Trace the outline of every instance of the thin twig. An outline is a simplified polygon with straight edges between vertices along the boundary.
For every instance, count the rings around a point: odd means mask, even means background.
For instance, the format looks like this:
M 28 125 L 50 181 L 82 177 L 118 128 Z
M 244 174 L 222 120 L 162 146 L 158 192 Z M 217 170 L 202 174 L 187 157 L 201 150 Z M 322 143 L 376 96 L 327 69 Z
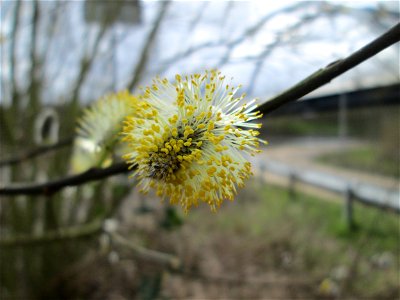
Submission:
M 364 47 L 344 59 L 331 63 L 326 67 L 314 73 L 299 83 L 261 105 L 259 110 L 263 113 L 269 113 L 288 103 L 296 101 L 303 96 L 315 90 L 333 79 L 392 45 L 400 40 L 400 22 L 385 33 Z M 56 192 L 67 186 L 74 186 L 83 184 L 90 181 L 99 180 L 116 174 L 129 172 L 128 167 L 125 163 L 118 163 L 105 169 L 97 169 L 95 168 L 80 174 L 63 178 L 53 181 L 37 184 L 20 184 L 5 188 L 0 188 L 0 195 L 10 195 L 27 194 L 25 195 L 50 194 Z
M 90 71 L 98 52 L 99 52 L 101 42 L 106 33 L 107 33 L 108 27 L 102 26 L 96 37 L 93 48 L 90 55 L 84 55 L 81 59 L 79 74 L 78 74 L 76 82 L 75 82 L 71 96 L 71 103 L 76 106 L 78 102 L 81 89 Z
M 300 20 L 279 33 L 277 35 L 276 39 L 271 43 L 265 47 L 265 48 L 259 55 L 258 61 L 255 63 L 255 67 L 251 75 L 249 88 L 247 88 L 247 93 L 251 94 L 253 92 L 254 88 L 257 84 L 257 80 L 260 73 L 263 68 L 266 61 L 266 58 L 272 54 L 274 50 L 283 45 L 287 43 L 286 36 L 291 35 L 293 31 L 299 30 L 302 26 L 308 25 L 320 16 L 318 12 L 313 14 L 308 14 L 303 16 Z M 292 44 L 293 39 L 289 39 Z
M 120 245 L 129 249 L 134 257 L 140 260 L 142 260 L 154 262 L 167 268 L 172 271 L 176 271 L 180 270 L 181 266 L 181 261 L 176 256 L 158 251 L 153 250 L 145 248 L 135 244 L 119 234 L 115 232 L 109 234 L 112 240 L 112 241 Z
M 83 238 L 87 237 L 92 236 L 102 231 L 102 223 L 99 219 L 90 223 L 78 226 L 63 228 L 56 230 L 47 232 L 40 235 L 19 235 L 0 239 L 0 247 L 12 247 L 19 246 L 36 245 L 40 245 L 44 243 L 55 242 L 71 239 Z
M 4 113 L 3 118 L 3 128 L 5 128 L 6 136 L 11 144 L 14 144 L 16 140 L 16 134 L 10 129 L 14 126 L 19 126 L 20 122 L 20 115 L 21 97 L 17 81 L 17 49 L 19 48 L 18 39 L 19 30 L 21 13 L 22 9 L 21 0 L 17 0 L 15 7 L 14 18 L 12 23 L 10 41 L 10 47 L 9 51 L 10 55 L 9 62 L 10 86 L 12 103 L 11 106 L 11 110 L 12 114 L 8 115 Z M 13 119 L 9 116 L 15 116 Z
M 165 1 L 161 3 L 159 12 L 156 18 L 152 28 L 140 55 L 137 65 L 136 65 L 131 79 L 127 86 L 128 90 L 132 90 L 136 87 L 143 75 L 144 71 L 149 59 L 150 53 L 149 53 L 156 39 L 158 33 L 161 26 L 160 26 L 166 14 L 168 7 L 170 3 L 169 1 Z
M 154 262 L 168 269 L 168 270 L 178 272 L 181 268 L 181 261 L 176 256 L 158 251 L 145 248 L 134 243 L 116 232 L 111 232 L 105 228 L 104 223 L 100 220 L 96 220 L 91 223 L 49 231 L 39 235 L 19 235 L 0 239 L 0 247 L 31 246 L 68 240 L 71 239 L 86 238 L 103 232 L 109 234 L 112 242 L 130 250 L 130 252 L 136 259 Z
M 37 148 L 10 158 L 5 159 L 1 161 L 0 162 L 0 167 L 8 166 L 17 164 L 29 159 L 30 159 L 64 147 L 68 146 L 72 144 L 73 138 L 67 138 L 55 144 L 43 146 L 41 146 Z
M 351 69 L 375 55 L 390 46 L 400 41 L 400 23 L 398 23 L 385 33 L 373 41 L 344 59 L 338 60 L 315 72 L 291 88 L 272 98 L 267 101 L 260 106 L 260 111 L 264 113 L 269 113 L 288 103 L 295 101 L 324 85 L 340 75 Z

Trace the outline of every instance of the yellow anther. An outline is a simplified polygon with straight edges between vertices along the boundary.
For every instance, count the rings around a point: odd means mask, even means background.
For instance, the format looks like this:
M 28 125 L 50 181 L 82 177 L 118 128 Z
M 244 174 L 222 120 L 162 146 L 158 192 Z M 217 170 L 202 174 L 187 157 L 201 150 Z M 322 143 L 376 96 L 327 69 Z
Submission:
M 183 160 L 189 161 L 189 162 L 193 160 L 193 156 L 191 155 L 185 155 L 184 157 L 183 155 Z
M 197 121 L 198 119 L 198 121 L 205 117 L 206 113 L 205 115 L 205 112 L 201 112 L 196 118 Z
M 225 150 L 224 147 L 219 144 L 215 147 L 216 152 L 221 152 L 221 151 Z
M 143 132 L 143 134 L 147 136 L 147 135 L 151 135 L 153 132 L 151 130 L 147 129 L 146 128 Z
M 152 124 L 151 126 L 152 130 L 158 133 L 160 132 L 160 127 L 158 125 Z
M 171 124 L 175 124 L 177 122 L 178 118 L 178 116 L 177 115 L 173 115 L 173 116 L 168 119 L 168 120 Z

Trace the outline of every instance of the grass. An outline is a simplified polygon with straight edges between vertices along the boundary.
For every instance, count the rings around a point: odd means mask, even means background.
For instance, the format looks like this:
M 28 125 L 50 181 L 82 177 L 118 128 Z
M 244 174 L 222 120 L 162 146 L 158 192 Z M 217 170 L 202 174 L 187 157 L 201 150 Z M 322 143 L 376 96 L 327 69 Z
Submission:
M 389 157 L 383 158 L 380 150 L 370 146 L 364 146 L 358 148 L 336 153 L 325 154 L 317 159 L 320 162 L 327 164 L 343 167 L 366 172 L 370 172 L 393 177 L 399 178 L 400 176 L 399 157 Z
M 265 270 L 274 270 L 280 274 L 285 274 L 291 278 L 299 277 L 306 278 L 312 283 L 310 288 L 302 297 L 315 297 L 309 291 L 317 291 L 317 298 L 321 295 L 318 286 L 324 279 L 331 278 L 340 288 L 340 295 L 358 298 L 370 297 L 382 299 L 398 293 L 399 261 L 397 254 L 400 250 L 399 239 L 399 216 L 356 203 L 354 207 L 356 227 L 353 231 L 348 230 L 342 220 L 342 204 L 298 193 L 296 199 L 290 199 L 288 192 L 284 189 L 268 185 L 253 184 L 239 195 L 239 199 L 223 208 L 216 215 L 210 216 L 208 211 L 195 211 L 187 221 L 199 231 L 192 234 L 201 240 L 200 244 L 204 246 L 205 240 L 222 239 L 223 251 L 220 255 L 244 256 L 242 251 L 246 251 L 250 257 L 254 258 L 257 265 Z M 340 269 L 347 271 L 348 277 L 338 280 L 332 275 Z M 389 266 L 377 266 L 375 260 L 389 256 Z M 236 244 L 231 241 L 235 236 L 240 242 Z M 259 258 L 259 251 L 266 254 Z M 252 268 L 245 265 L 238 269 Z
M 309 120 L 301 119 L 294 117 L 281 117 L 283 118 L 270 119 L 265 122 L 265 127 L 263 130 L 266 136 L 275 135 L 300 136 L 333 136 L 337 135 L 338 129 L 335 120 L 322 120 L 318 119 L 314 120 Z
M 256 193 L 259 188 L 259 195 L 249 195 L 249 189 L 243 192 L 245 199 L 243 205 L 236 203 L 226 210 L 222 209 L 221 216 L 217 218 L 219 225 L 223 228 L 242 227 L 249 235 L 260 236 L 266 228 L 283 228 L 276 225 L 288 226 L 301 229 L 312 230 L 315 235 L 334 238 L 339 242 L 347 243 L 360 239 L 367 234 L 370 242 L 378 245 L 377 251 L 384 251 L 398 247 L 397 235 L 399 231 L 399 216 L 374 208 L 355 203 L 354 208 L 356 227 L 354 231 L 348 230 L 342 218 L 342 205 L 332 201 L 326 201 L 313 196 L 297 193 L 295 200 L 291 199 L 286 189 L 269 185 L 265 185 L 257 188 L 250 193 Z
M 110 298 L 103 294 L 112 295 L 116 290 L 130 299 L 139 294 L 144 299 L 148 292 L 155 292 L 153 282 L 161 291 L 157 299 L 367 299 L 394 299 L 399 292 L 398 281 L 399 253 L 399 216 L 373 208 L 355 204 L 356 231 L 347 230 L 342 220 L 342 204 L 299 193 L 292 200 L 287 190 L 252 180 L 240 193 L 235 201 L 225 203 L 218 213 L 212 214 L 206 204 L 191 211 L 182 224 L 176 220 L 181 214 L 167 210 L 168 219 L 174 219 L 173 225 L 166 226 L 162 221 L 164 207 L 150 194 L 146 200 L 158 206 L 159 212 L 133 215 L 136 226 L 124 228 L 125 234 L 133 235 L 131 240 L 148 248 L 176 255 L 182 260 L 185 274 L 178 274 L 163 272 L 161 286 L 157 285 L 160 278 L 156 266 L 146 261 L 130 261 L 130 251 L 116 248 L 122 259 L 119 263 L 111 263 L 106 260 L 94 260 L 88 265 L 83 262 L 57 284 L 53 291 L 70 295 L 67 299 L 94 299 L 95 292 L 102 291 L 101 298 Z M 54 252 L 55 257 L 60 254 L 59 250 Z M 223 278 L 234 279 L 226 282 Z

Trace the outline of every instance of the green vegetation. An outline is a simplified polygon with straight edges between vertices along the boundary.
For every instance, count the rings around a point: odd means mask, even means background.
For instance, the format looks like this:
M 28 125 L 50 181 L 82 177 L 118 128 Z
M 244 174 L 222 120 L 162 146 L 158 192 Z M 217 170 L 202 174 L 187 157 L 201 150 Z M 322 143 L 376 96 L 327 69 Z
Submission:
M 238 200 L 226 206 L 215 216 L 207 217 L 208 211 L 198 211 L 191 215 L 188 221 L 207 237 L 202 238 L 200 233 L 195 234 L 204 244 L 204 239 L 222 239 L 226 245 L 221 255 L 235 256 L 244 254 L 234 252 L 246 251 L 254 258 L 253 262 L 267 270 L 274 270 L 287 274 L 291 279 L 301 277 L 307 278 L 310 283 L 309 291 L 304 291 L 304 297 L 311 297 L 310 290 L 321 296 L 320 285 L 324 279 L 332 279 L 339 288 L 341 296 L 361 298 L 367 297 L 384 298 L 391 297 L 399 292 L 397 283 L 399 259 L 399 216 L 374 208 L 355 203 L 354 208 L 355 212 L 356 230 L 350 231 L 346 228 L 342 215 L 342 206 L 340 202 L 324 200 L 298 193 L 295 199 L 290 199 L 287 190 L 267 185 L 262 186 L 254 184 L 242 192 Z M 232 242 L 223 237 L 237 236 L 242 244 L 231 246 Z M 345 275 L 338 279 L 334 273 L 341 269 Z M 203 221 L 203 228 L 198 227 Z M 241 266 L 245 269 L 252 266 Z
M 399 128 L 400 106 L 381 106 L 379 107 L 367 107 L 347 110 L 346 126 L 348 137 L 374 142 L 384 147 L 390 145 L 395 146 L 398 150 L 399 136 Z M 284 136 L 338 136 L 340 130 L 338 110 L 324 112 L 314 112 L 295 114 L 284 116 L 268 116 L 263 120 L 264 125 L 262 134 L 269 138 L 271 135 Z
M 275 135 L 294 136 L 333 136 L 337 135 L 338 131 L 337 126 L 337 121 L 332 118 L 327 118 L 323 119 L 319 118 L 313 119 L 307 119 L 301 118 L 297 116 L 289 116 L 291 117 L 273 118 L 264 121 L 265 127 L 263 130 L 265 136 Z
M 329 201 L 297 192 L 294 200 L 285 189 L 263 184 L 253 179 L 240 193 L 234 202 L 224 204 L 217 214 L 212 214 L 206 205 L 193 210 L 181 221 L 182 214 L 160 203 L 158 198 L 148 195 L 145 201 L 151 202 L 152 209 L 135 214 L 131 224 L 125 227 L 130 240 L 149 249 L 156 250 L 175 255 L 184 263 L 183 273 L 169 273 L 157 268 L 150 262 L 132 259 L 129 249 L 115 248 L 123 259 L 119 262 L 110 262 L 107 257 L 97 251 L 88 251 L 95 248 L 96 238 L 81 241 L 75 240 L 20 249 L 32 275 L 28 284 L 41 288 L 36 298 L 57 299 L 95 299 L 100 290 L 102 297 L 116 290 L 130 299 L 152 297 L 159 292 L 157 299 L 181 299 L 190 297 L 196 299 L 230 299 L 235 298 L 256 299 L 394 299 L 400 291 L 398 285 L 399 267 L 399 216 L 355 203 L 356 230 L 350 231 L 346 228 L 342 218 L 342 203 L 338 201 Z M 17 289 L 18 284 L 7 270 L 12 271 L 19 252 L 11 248 L 1 252 L 9 258 L 3 269 L 4 280 L 10 288 Z M 136 196 L 130 197 L 132 212 L 142 205 Z M 85 254 L 85 260 L 76 258 L 77 251 Z M 49 255 L 57 259 L 58 264 L 50 264 Z M 44 274 L 55 274 L 51 279 L 43 278 Z
M 383 157 L 383 156 L 380 150 L 371 146 L 366 146 L 337 153 L 333 153 L 324 155 L 318 158 L 320 162 L 333 165 L 367 172 L 376 173 L 393 177 L 400 177 L 400 165 L 399 156 L 396 157 L 390 156 Z

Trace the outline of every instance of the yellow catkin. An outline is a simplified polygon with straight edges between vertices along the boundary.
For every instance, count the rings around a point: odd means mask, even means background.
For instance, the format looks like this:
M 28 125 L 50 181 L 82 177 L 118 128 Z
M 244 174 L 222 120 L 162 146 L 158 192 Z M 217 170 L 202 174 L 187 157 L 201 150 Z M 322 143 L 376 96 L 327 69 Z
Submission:
M 145 192 L 150 188 L 156 189 L 156 194 L 162 198 L 168 198 L 171 204 L 180 204 L 185 212 L 202 202 L 207 203 L 213 212 L 217 211 L 224 199 L 233 200 L 237 187 L 243 186 L 244 182 L 251 174 L 251 166 L 246 160 L 242 153 L 254 154 L 259 152 L 258 147 L 263 142 L 257 138 L 259 131 L 253 130 L 261 125 L 247 122 L 259 118 L 262 114 L 250 112 L 248 104 L 238 105 L 244 95 L 235 98 L 236 88 L 226 83 L 225 78 L 219 71 L 213 70 L 204 73 L 185 76 L 176 75 L 174 84 L 165 79 L 156 78 L 151 86 L 145 89 L 135 108 L 135 113 L 126 118 L 123 133 L 123 140 L 127 142 L 130 150 L 124 157 L 131 165 L 137 166 L 135 173 Z M 157 100 L 166 98 L 170 101 L 164 105 Z M 235 107 L 239 108 L 232 111 L 229 107 Z

